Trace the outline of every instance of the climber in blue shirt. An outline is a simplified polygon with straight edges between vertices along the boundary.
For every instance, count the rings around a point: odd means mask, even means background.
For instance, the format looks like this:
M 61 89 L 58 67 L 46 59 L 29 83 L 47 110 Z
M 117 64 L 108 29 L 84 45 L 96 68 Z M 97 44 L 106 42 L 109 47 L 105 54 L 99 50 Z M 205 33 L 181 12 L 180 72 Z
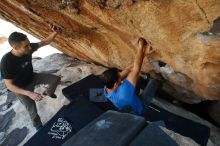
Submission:
M 151 54 L 154 50 L 150 44 L 146 42 L 146 40 L 142 38 L 141 37 L 138 41 L 138 46 L 137 53 L 134 60 L 134 63 L 126 68 L 126 69 L 120 72 L 117 68 L 111 68 L 103 72 L 101 76 L 101 80 L 102 80 L 105 86 L 104 89 L 104 95 L 120 110 L 121 110 L 127 107 L 131 108 L 134 113 L 139 115 L 143 114 L 144 109 L 144 105 L 148 105 L 152 99 L 155 95 L 156 91 L 159 86 L 159 82 L 155 79 L 151 79 L 141 95 L 137 95 L 135 91 L 136 91 L 136 86 L 141 68 L 143 60 L 145 56 Z

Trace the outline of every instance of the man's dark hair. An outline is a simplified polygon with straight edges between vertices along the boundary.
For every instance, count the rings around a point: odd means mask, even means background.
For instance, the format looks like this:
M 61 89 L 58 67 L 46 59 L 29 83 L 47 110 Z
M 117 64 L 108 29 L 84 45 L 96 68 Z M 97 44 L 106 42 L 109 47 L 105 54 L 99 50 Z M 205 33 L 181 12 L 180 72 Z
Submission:
M 113 88 L 114 84 L 119 81 L 119 73 L 117 68 L 111 68 L 103 72 L 101 76 L 100 77 L 105 86 L 110 89 Z
M 27 38 L 27 36 L 25 34 L 17 32 L 12 32 L 14 33 L 11 33 L 8 39 L 8 41 L 11 46 L 15 44 L 15 45 L 19 45 L 19 43 L 26 40 Z

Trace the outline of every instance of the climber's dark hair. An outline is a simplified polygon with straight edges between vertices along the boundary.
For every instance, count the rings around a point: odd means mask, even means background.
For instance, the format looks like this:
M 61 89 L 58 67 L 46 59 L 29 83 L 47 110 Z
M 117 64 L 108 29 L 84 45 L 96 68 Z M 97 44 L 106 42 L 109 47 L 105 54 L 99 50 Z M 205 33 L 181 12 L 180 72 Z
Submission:
M 100 77 L 101 81 L 103 82 L 106 87 L 110 89 L 113 88 L 114 84 L 118 82 L 119 80 L 119 70 L 116 68 L 111 68 L 103 72 L 101 76 Z

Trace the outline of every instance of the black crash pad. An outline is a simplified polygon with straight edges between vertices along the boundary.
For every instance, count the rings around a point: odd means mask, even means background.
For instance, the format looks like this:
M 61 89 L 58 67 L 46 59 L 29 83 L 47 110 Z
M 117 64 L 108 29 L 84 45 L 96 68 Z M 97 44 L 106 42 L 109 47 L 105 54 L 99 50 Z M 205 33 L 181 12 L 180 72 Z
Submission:
M 127 146 L 128 143 L 137 135 L 140 130 L 144 128 L 147 124 L 144 118 L 134 115 L 125 113 L 121 113 L 114 111 L 107 111 L 107 112 L 103 114 L 95 120 L 87 125 L 61 146 Z
M 44 127 L 39 130 L 25 145 L 26 146 L 59 146 L 61 145 L 83 127 L 103 113 L 103 111 L 87 100 L 83 98 L 76 98 L 74 102 L 71 103 L 67 106 L 62 107 L 54 117 L 48 122 L 44 125 Z
M 141 131 L 139 135 L 135 138 L 129 146 L 178 146 L 178 144 L 169 136 L 161 129 L 156 125 L 155 124 L 151 124 L 146 127 L 145 127 L 143 131 Z
M 71 85 L 67 87 L 62 90 L 63 95 L 69 99 L 71 101 L 75 99 L 77 97 L 87 97 L 88 99 L 89 95 L 89 89 L 92 88 L 103 88 L 104 86 L 99 77 L 95 75 L 92 74 L 90 75 L 75 83 L 74 83 Z
M 67 87 L 62 90 L 63 95 L 69 99 L 70 101 L 74 101 L 76 97 L 82 97 L 87 99 L 90 100 L 90 96 L 92 90 L 103 89 L 104 86 L 99 77 L 95 75 L 92 74 L 75 83 Z M 102 109 L 106 111 L 109 110 L 117 110 L 115 106 L 108 100 L 106 101 L 108 102 L 93 102 L 95 105 Z M 99 95 L 97 95 L 97 98 L 99 98 Z M 104 93 L 104 90 L 103 91 Z

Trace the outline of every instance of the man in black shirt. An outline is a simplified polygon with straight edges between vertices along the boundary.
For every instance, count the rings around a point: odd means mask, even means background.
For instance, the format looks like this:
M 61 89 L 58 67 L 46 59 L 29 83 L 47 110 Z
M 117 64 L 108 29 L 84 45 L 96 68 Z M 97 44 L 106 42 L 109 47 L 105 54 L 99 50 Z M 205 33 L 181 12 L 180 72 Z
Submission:
M 49 44 L 53 41 L 56 36 L 60 31 L 57 27 L 50 25 L 50 29 L 54 32 L 48 36 L 48 37 L 37 43 L 30 43 L 26 35 L 18 32 L 14 32 L 9 36 L 8 41 L 12 48 L 12 50 L 4 55 L 1 61 L 1 75 L 8 89 L 18 95 L 20 101 L 24 105 L 28 112 L 31 118 L 33 125 L 38 130 L 42 125 L 40 118 L 37 112 L 35 101 L 39 101 L 43 98 L 40 94 L 33 92 L 36 85 L 44 84 L 48 85 L 47 89 L 44 93 L 44 95 L 47 95 L 53 98 L 57 98 L 54 93 L 57 86 L 61 78 L 54 75 L 39 73 L 34 73 L 32 63 L 32 54 L 39 48 Z

